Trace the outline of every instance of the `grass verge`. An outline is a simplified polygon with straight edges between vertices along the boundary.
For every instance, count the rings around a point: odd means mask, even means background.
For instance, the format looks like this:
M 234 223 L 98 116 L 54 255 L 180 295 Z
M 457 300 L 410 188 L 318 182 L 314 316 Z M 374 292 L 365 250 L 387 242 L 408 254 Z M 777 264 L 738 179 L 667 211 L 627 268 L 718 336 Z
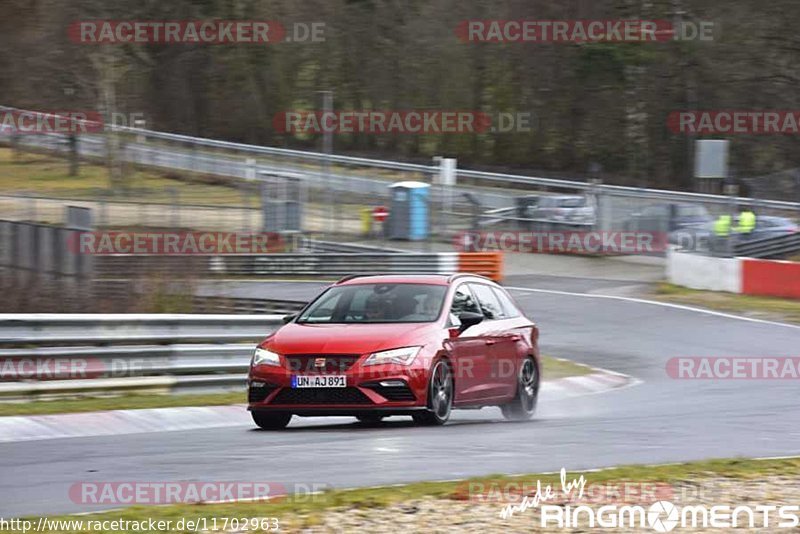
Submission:
M 40 400 L 24 403 L 0 403 L 0 416 L 23 415 L 48 415 L 62 413 L 78 413 L 111 410 L 160 408 L 175 407 L 224 405 L 247 403 L 245 391 L 228 393 L 172 395 L 134 394 L 111 397 L 91 397 L 61 400 Z
M 800 324 L 800 300 L 734 294 L 730 293 L 698 290 L 690 289 L 663 282 L 658 285 L 652 298 L 665 302 L 678 303 L 698 306 L 726 312 L 733 312 L 749 316 L 788 322 Z
M 574 376 L 584 376 L 595 372 L 591 367 L 565 359 L 546 356 L 542 356 L 542 376 L 545 381 L 556 380 L 562 378 Z
M 15 156 L 11 148 L 0 148 L 0 192 L 37 194 L 46 197 L 80 199 L 96 199 L 105 192 L 110 192 L 109 170 L 101 165 L 81 161 L 78 176 L 69 176 L 69 164 L 67 159 L 44 154 L 25 152 Z M 178 202 L 220 205 L 243 205 L 246 199 L 242 192 L 233 187 L 207 184 L 168 177 L 161 173 L 136 169 L 128 169 L 125 179 L 126 187 L 135 194 L 125 194 L 122 198 L 129 201 L 132 196 L 138 200 L 156 202 L 172 202 L 171 189 L 178 193 Z
M 0 403 L 0 416 L 25 415 L 49 415 L 63 413 L 75 413 L 112 410 L 199 406 L 208 406 L 242 404 L 246 402 L 246 396 L 243 391 L 212 394 L 159 395 L 135 394 L 111 397 L 91 397 L 61 400 L 40 400 L 29 402 Z M 594 371 L 589 367 L 567 360 L 544 356 L 543 361 L 543 375 L 546 380 L 555 380 L 560 378 L 590 374 Z
M 111 521 L 118 520 L 137 521 L 143 518 L 172 521 L 223 518 L 256 518 L 275 517 L 308 526 L 319 524 L 321 515 L 334 510 L 380 510 L 399 503 L 424 499 L 469 500 L 469 485 L 474 483 L 486 487 L 511 482 L 541 483 L 543 487 L 551 483 L 555 489 L 560 483 L 558 474 L 528 474 L 515 476 L 494 475 L 474 478 L 464 481 L 428 482 L 364 489 L 326 491 L 315 495 L 292 496 L 264 502 L 249 502 L 218 504 L 187 504 L 145 507 L 141 506 L 82 516 L 93 521 Z M 567 472 L 569 481 L 583 474 L 589 484 L 616 482 L 654 482 L 677 483 L 722 477 L 731 480 L 757 480 L 772 476 L 791 477 L 800 476 L 800 458 L 766 460 L 736 459 L 709 460 L 697 462 L 656 466 L 631 465 L 590 472 Z

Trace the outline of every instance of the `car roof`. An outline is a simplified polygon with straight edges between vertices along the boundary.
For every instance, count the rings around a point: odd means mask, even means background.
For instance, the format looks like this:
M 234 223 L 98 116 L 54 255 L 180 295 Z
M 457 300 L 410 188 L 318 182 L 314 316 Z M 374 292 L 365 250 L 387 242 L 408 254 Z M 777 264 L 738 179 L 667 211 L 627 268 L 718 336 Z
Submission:
M 448 285 L 457 279 L 464 278 L 471 278 L 482 281 L 495 282 L 483 276 L 471 273 L 441 274 L 372 274 L 350 275 L 333 284 L 339 286 L 344 285 L 383 284 L 395 284 L 410 283 L 434 285 Z
M 351 285 L 374 284 L 380 283 L 385 284 L 391 284 L 412 283 L 434 285 L 448 285 L 448 275 L 426 274 L 365 274 L 361 275 L 351 275 L 340 280 L 334 285 Z

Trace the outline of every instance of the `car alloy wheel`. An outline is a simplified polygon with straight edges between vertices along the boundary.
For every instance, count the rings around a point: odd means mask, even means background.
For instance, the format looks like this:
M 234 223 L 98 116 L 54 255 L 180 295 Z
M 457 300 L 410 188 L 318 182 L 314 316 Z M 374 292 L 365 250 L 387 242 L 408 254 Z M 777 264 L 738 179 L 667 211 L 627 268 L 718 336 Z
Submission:
M 430 376 L 428 402 L 428 411 L 414 415 L 414 419 L 418 424 L 431 425 L 442 425 L 448 420 L 452 409 L 454 390 L 454 384 L 452 374 L 449 366 L 446 361 L 440 360 L 434 367 Z
M 518 377 L 517 393 L 514 399 L 509 403 L 501 407 L 504 417 L 511 420 L 526 420 L 531 418 L 535 411 L 538 398 L 539 378 L 537 367 L 532 358 L 527 358 L 521 367 Z

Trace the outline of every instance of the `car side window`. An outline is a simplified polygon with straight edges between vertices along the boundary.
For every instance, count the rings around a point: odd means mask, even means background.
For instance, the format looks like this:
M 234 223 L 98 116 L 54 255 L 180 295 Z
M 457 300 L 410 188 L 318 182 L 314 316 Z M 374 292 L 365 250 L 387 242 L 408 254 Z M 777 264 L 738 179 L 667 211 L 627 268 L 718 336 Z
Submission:
M 480 306 L 481 312 L 487 320 L 500 319 L 504 318 L 504 313 L 501 305 L 491 287 L 481 284 L 470 284 L 470 287 L 475 295 Z
M 482 313 L 467 284 L 462 284 L 456 288 L 451 306 L 451 313 L 457 316 L 462 312 Z
M 519 317 L 521 313 L 513 301 L 503 290 L 496 288 L 492 288 L 492 289 L 499 301 L 501 306 L 504 313 L 504 318 L 512 318 Z

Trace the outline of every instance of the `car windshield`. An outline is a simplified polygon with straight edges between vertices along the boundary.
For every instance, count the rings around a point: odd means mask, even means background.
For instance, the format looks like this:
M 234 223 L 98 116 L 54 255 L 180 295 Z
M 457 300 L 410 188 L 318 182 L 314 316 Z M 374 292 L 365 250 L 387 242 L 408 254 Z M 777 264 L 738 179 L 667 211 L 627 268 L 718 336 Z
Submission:
M 333 287 L 324 293 L 309 306 L 298 318 L 297 323 L 386 323 L 431 322 L 436 320 L 440 313 L 447 287 L 442 285 L 422 284 L 359 284 Z

